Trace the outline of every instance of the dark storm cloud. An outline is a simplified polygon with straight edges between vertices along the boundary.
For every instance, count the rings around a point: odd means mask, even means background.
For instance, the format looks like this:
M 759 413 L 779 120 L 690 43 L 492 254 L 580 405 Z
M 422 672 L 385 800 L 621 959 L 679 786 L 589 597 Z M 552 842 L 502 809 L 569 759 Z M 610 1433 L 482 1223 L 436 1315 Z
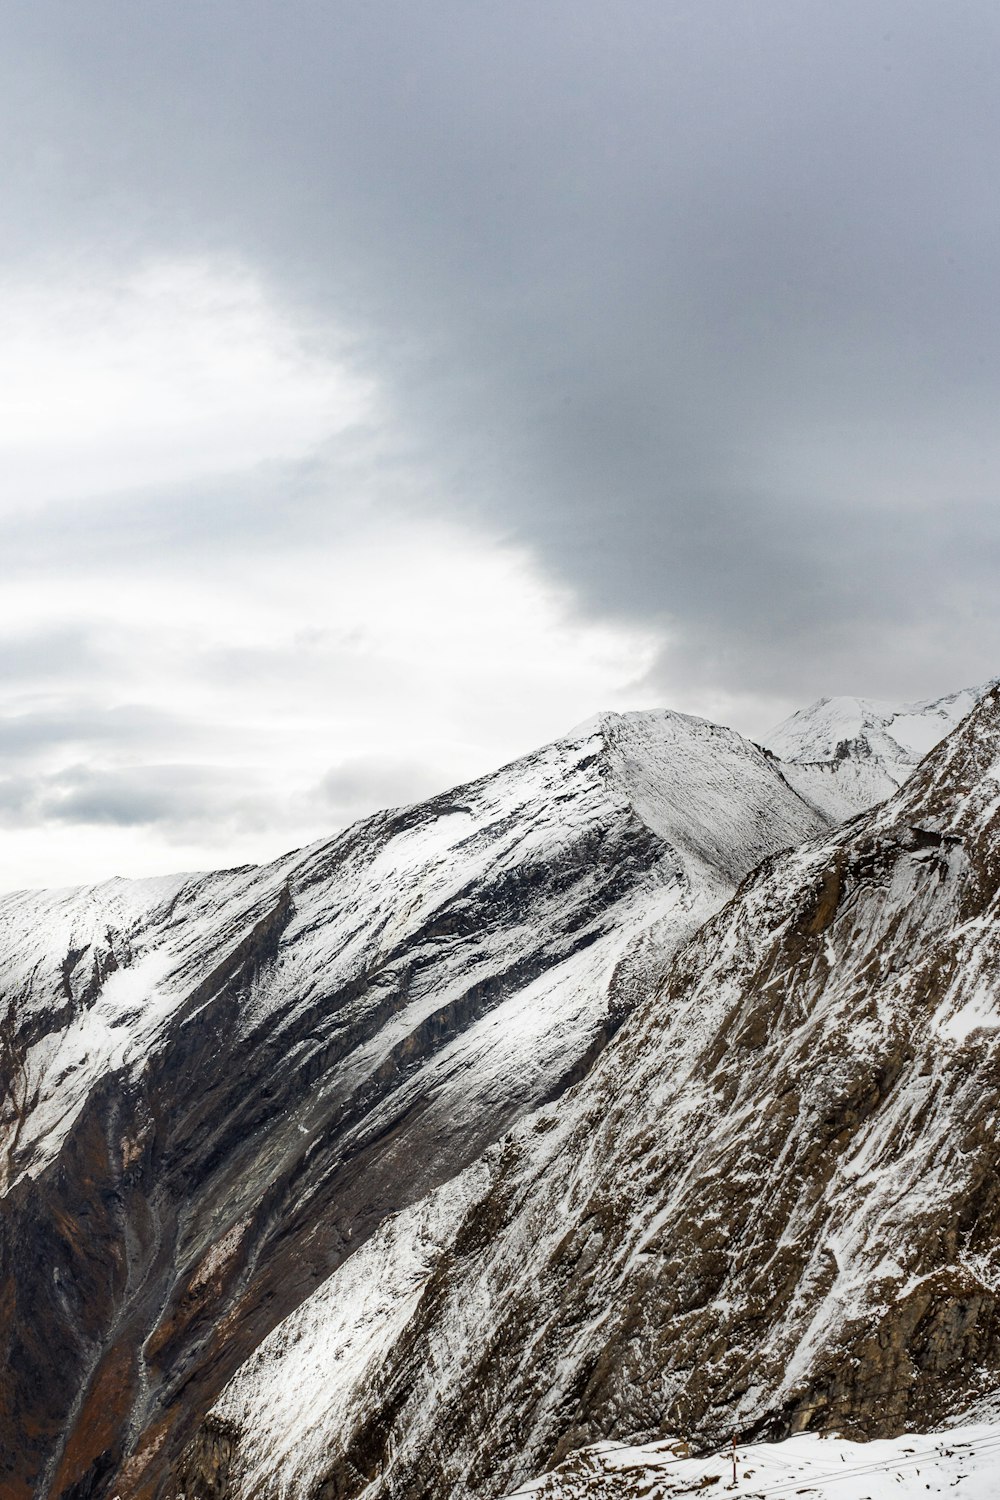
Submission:
M 1000 17 L 990 3 L 665 3 L 437 4 L 179 3 L 71 6 L 38 0 L 8 12 L 4 101 L 10 257 L 127 257 L 150 252 L 234 252 L 260 268 L 289 303 L 353 331 L 357 353 L 389 390 L 398 449 L 428 476 L 435 503 L 530 545 L 548 568 L 575 587 L 583 609 L 662 623 L 673 635 L 659 682 L 709 679 L 731 689 L 803 695 L 842 690 L 918 693 L 997 671 L 1000 444 L 994 438 L 1000 359 L 996 290 L 1000 268 Z M 298 521 L 321 525 L 337 484 L 301 491 Z M 270 526 L 268 502 L 241 513 L 247 533 Z M 232 532 L 220 491 L 216 544 Z

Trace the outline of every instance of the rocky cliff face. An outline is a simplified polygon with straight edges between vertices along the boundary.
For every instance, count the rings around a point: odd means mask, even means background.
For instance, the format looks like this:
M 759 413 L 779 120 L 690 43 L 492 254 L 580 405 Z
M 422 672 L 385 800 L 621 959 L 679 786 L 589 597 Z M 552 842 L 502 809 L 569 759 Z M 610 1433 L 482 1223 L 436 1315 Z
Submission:
M 583 1078 L 675 945 L 697 928 L 761 859 L 830 823 L 788 785 L 775 761 L 731 732 L 674 714 L 613 716 L 486 779 L 419 806 L 367 819 L 338 838 L 257 869 L 4 898 L 0 903 L 0 1296 L 0 1491 L 6 1500 L 162 1495 L 230 1495 L 246 1444 L 247 1420 L 204 1416 L 235 1371 L 285 1317 L 359 1265 L 358 1304 L 380 1328 L 387 1317 L 419 1360 L 419 1325 L 404 1317 L 461 1220 L 475 1237 L 505 1225 L 505 1164 L 520 1144 L 492 1147 L 518 1120 Z M 347 1319 L 340 1361 L 362 1380 L 374 1347 Z
M 541 1108 L 488 1150 L 467 1174 L 393 1219 L 258 1349 L 227 1388 L 212 1417 L 229 1442 L 224 1495 L 330 1500 L 500 1495 L 580 1446 L 611 1435 L 647 1442 L 669 1433 L 710 1448 L 732 1432 L 769 1437 L 828 1428 L 867 1438 L 931 1427 L 994 1402 L 1000 1368 L 1000 911 L 1000 693 L 993 689 L 884 807 L 761 863 L 726 907 L 645 977 L 647 994 L 583 1081 L 555 1107 Z M 180 1478 L 173 1492 L 190 1500 L 201 1480 Z

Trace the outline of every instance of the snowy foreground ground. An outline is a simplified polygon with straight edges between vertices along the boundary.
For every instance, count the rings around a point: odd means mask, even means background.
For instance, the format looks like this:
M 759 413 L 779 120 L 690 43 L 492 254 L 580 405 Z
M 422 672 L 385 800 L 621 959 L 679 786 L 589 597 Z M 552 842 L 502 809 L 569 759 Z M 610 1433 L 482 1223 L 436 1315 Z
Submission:
M 737 1483 L 734 1488 L 731 1453 L 699 1458 L 678 1458 L 670 1441 L 638 1447 L 601 1443 L 572 1456 L 558 1470 L 518 1489 L 514 1494 L 536 1500 L 589 1500 L 599 1497 L 671 1497 L 730 1494 L 752 1500 L 756 1497 L 811 1497 L 818 1500 L 926 1500 L 927 1495 L 947 1494 L 957 1500 L 1000 1500 L 1000 1424 L 961 1427 L 936 1434 L 913 1434 L 892 1440 L 856 1443 L 834 1437 L 800 1436 L 781 1443 L 750 1445 L 737 1449 Z

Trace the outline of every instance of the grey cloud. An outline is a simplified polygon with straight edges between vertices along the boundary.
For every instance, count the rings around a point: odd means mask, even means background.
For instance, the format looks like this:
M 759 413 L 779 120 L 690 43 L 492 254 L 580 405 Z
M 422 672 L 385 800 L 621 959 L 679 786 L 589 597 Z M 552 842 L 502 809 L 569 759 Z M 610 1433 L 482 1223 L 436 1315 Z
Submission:
M 277 799 L 264 795 L 254 780 L 228 769 L 196 764 L 141 764 L 119 768 L 81 763 L 50 773 L 25 774 L 0 778 L 0 825 L 10 828 L 38 827 L 47 823 L 86 828 L 153 828 L 169 842 L 185 842 L 197 836 L 224 842 L 227 837 L 281 826 L 288 812 Z
M 293 556 L 302 546 L 333 548 L 362 528 L 387 523 L 426 488 L 401 443 L 388 436 L 379 443 L 373 460 L 371 435 L 362 428 L 297 459 L 275 460 L 233 473 L 211 475 L 194 482 L 150 485 L 78 498 L 69 506 L 55 500 L 26 514 L 0 508 L 0 548 L 6 577 L 38 578 L 60 569 L 71 575 L 135 567 L 160 573 L 172 568 L 212 589 L 220 557 L 249 560 L 260 555 Z M 74 646 L 83 666 L 102 655 L 95 641 Z
M 76 744 L 92 749 L 113 746 L 126 751 L 146 746 L 158 746 L 161 751 L 168 746 L 196 744 L 219 734 L 215 726 L 195 723 L 182 717 L 140 704 L 128 704 L 107 708 L 95 704 L 67 702 L 58 707 L 0 715 L 0 754 L 6 766 L 23 757 L 33 759 L 44 750 Z
M 349 758 L 332 767 L 323 778 L 317 790 L 318 797 L 339 822 L 348 822 L 374 811 L 410 804 L 440 790 L 440 773 L 430 766 L 412 759 L 378 756 Z
M 0 681 L 10 684 L 26 681 L 33 683 L 54 678 L 62 679 L 101 670 L 107 657 L 85 627 L 81 627 L 66 626 L 45 630 L 36 630 L 0 637 Z
M 113 767 L 79 763 L 49 774 L 15 776 L 0 780 L 0 820 L 14 827 L 45 820 L 85 826 L 157 826 L 174 841 L 210 827 L 217 836 L 227 829 L 242 833 L 287 827 L 293 815 L 307 813 L 319 829 L 329 829 L 379 809 L 407 804 L 440 790 L 441 772 L 421 762 L 404 758 L 373 756 L 349 758 L 332 767 L 312 793 L 294 798 L 288 804 L 261 789 L 260 779 L 236 769 L 192 763 L 164 764 L 147 763 Z
M 104 770 L 80 764 L 45 779 L 35 797 L 40 816 L 68 823 L 124 826 L 158 824 L 185 825 L 201 817 L 218 819 L 231 795 L 231 780 L 227 773 L 214 768 L 186 765 L 149 765 Z
M 73 9 L 41 0 L 6 17 L 11 188 L 12 255 L 33 256 L 42 242 L 63 254 L 233 250 L 263 269 L 281 296 L 313 317 L 320 341 L 326 316 L 353 326 L 359 352 L 391 392 L 396 438 L 369 476 L 391 523 L 395 476 L 406 459 L 433 479 L 422 502 L 403 483 L 399 503 L 433 505 L 525 543 L 576 591 L 582 609 L 670 627 L 675 643 L 655 681 L 663 692 L 692 679 L 796 696 L 842 690 L 918 692 L 995 672 L 998 646 L 995 404 L 1000 377 L 1000 330 L 994 312 L 1000 245 L 995 188 L 1000 162 L 1000 102 L 992 69 L 1000 18 L 984 0 L 947 8 L 927 0 L 782 0 L 767 6 L 686 3 L 442 5 L 181 4 L 137 9 L 126 28 L 111 0 Z M 272 474 L 237 526 L 228 499 L 157 522 L 154 505 L 135 523 L 178 549 L 208 525 L 211 544 L 274 534 L 282 481 Z M 321 454 L 289 512 L 299 535 L 322 537 L 346 490 Z
M 35 804 L 38 787 L 36 779 L 26 775 L 0 776 L 0 822 L 8 827 L 21 826 L 34 820 L 36 808 Z

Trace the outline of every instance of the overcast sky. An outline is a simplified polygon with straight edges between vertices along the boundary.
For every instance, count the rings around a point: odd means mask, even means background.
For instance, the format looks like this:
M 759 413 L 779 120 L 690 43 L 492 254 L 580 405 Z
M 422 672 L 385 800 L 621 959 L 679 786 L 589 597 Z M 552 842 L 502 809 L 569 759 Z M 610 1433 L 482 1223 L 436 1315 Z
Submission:
M 820 694 L 926 697 L 1000 673 L 1000 14 L 994 0 L 423 0 L 8 0 L 0 25 L 0 560 L 0 887 L 267 858 L 378 806 L 420 797 L 552 738 L 597 709 L 667 705 L 725 720 L 753 735 Z

